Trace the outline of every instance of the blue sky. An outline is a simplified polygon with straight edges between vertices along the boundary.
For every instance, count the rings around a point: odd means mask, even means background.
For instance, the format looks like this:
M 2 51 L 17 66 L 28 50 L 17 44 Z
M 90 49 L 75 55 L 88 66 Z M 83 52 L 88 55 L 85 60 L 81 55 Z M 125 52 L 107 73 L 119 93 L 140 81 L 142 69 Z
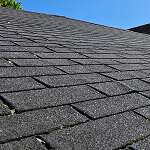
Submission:
M 150 0 L 16 0 L 17 2 L 20 1 L 22 2 L 22 5 L 21 5 L 24 10 L 43 13 L 64 16 L 71 18 L 76 19 L 82 20 L 99 24 L 114 27 L 125 29 L 141 25 L 148 23 L 150 23 Z

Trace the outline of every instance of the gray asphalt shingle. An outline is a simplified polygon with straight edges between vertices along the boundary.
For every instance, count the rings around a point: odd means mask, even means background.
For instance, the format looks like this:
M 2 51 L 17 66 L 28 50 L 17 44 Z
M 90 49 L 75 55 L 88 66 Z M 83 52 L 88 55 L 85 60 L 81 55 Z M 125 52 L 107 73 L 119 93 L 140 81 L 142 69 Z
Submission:
M 70 59 L 81 64 L 86 65 L 91 65 L 89 64 L 94 65 L 107 64 L 119 64 L 119 63 L 111 59 L 92 59 L 88 58 L 90 59 Z
M 13 150 L 36 149 L 40 150 L 49 149 L 90 150 L 96 149 L 109 150 L 124 150 L 145 148 L 149 147 L 150 124 L 150 65 L 150 36 L 138 33 L 132 31 L 119 29 L 72 19 L 60 16 L 30 12 L 0 7 L 0 144 L 0 149 Z
M 49 132 L 51 130 L 63 127 L 64 126 L 76 124 L 78 123 L 87 121 L 87 117 L 83 116 L 70 107 L 68 106 L 61 106 L 61 107 L 45 109 L 32 111 L 26 112 L 19 114 L 15 114 L 12 116 L 8 116 L 0 117 L 1 126 L 0 127 L 1 134 L 0 135 L 0 143 L 6 142 L 9 140 L 17 139 L 19 137 L 24 137 L 33 135 L 39 133 Z
M 124 95 L 118 96 L 113 97 L 100 99 L 88 101 L 86 102 L 82 102 L 75 104 L 72 105 L 76 107 L 80 110 L 87 114 L 91 117 L 94 118 L 98 118 L 107 116 L 121 112 L 134 109 L 137 108 L 148 105 L 150 105 L 150 99 L 147 98 L 138 94 L 128 94 Z
M 27 78 L 1 78 L 0 81 L 1 85 L 0 83 L 0 92 L 8 92 L 17 91 L 24 90 L 37 89 L 44 88 L 45 86 L 37 82 L 33 79 L 29 77 L 25 77 Z
M 41 59 L 10 59 L 10 60 L 19 66 L 28 66 L 26 67 L 31 66 L 50 66 L 65 65 L 71 65 L 78 64 L 74 62 L 67 59 L 43 59 L 45 60 Z
M 116 80 L 118 80 L 131 79 L 135 77 L 135 76 L 128 72 L 121 72 L 120 71 L 116 72 L 104 73 L 101 73 Z
M 36 77 L 36 79 L 37 79 L 51 87 L 67 86 L 76 85 L 85 84 L 98 82 L 102 82 L 111 81 L 111 79 L 101 75 L 93 73 L 94 74 L 84 74 L 68 75 L 64 75 L 52 76 L 48 76 Z
M 7 41 L 0 41 L 0 46 L 8 46 L 11 45 L 9 46 L 16 45 L 14 43 Z
M 23 52 L 21 51 L 26 52 L 54 52 L 44 47 L 27 47 L 13 46 L 1 46 L 0 49 L 0 51 L 13 52 Z
M 136 110 L 135 111 L 140 114 L 144 116 L 145 117 L 150 119 L 150 106 L 147 107 L 141 108 L 140 108 Z
M 117 61 L 124 64 L 140 64 L 138 63 L 143 64 L 147 64 L 148 63 L 149 65 L 150 62 L 147 61 L 143 59 L 119 59 L 115 60 Z M 135 55 L 135 57 L 136 57 L 136 56 Z
M 138 71 L 122 71 L 124 72 L 119 71 L 117 72 L 103 73 L 101 73 L 116 80 L 123 80 L 128 79 L 139 78 L 143 78 L 148 76 L 150 76 L 145 73 Z
M 112 116 L 98 120 L 79 125 L 68 129 L 58 130 L 53 132 L 48 135 L 43 135 L 42 137 L 53 147 L 54 147 L 59 150 L 63 150 L 71 148 L 78 149 L 82 149 L 86 150 L 87 148 L 103 150 L 108 150 L 108 147 L 110 150 L 115 149 L 116 149 L 127 143 L 130 143 L 135 140 L 150 133 L 150 129 L 149 122 L 141 117 L 132 113 L 123 113 L 125 114 L 121 114 L 114 116 Z
M 0 59 L 0 67 L 7 67 L 14 66 L 12 62 L 11 64 L 11 62 L 4 59 Z
M 131 148 L 137 150 L 149 150 L 150 146 L 150 137 L 148 137 L 143 140 L 136 142 L 138 143 L 132 144 L 130 147 L 129 145 L 130 150 Z
M 141 79 L 144 81 L 150 83 L 150 78 L 143 78 L 145 79 Z
M 12 59 L 17 58 L 29 58 L 27 59 L 32 58 L 38 58 L 32 54 L 28 52 L 5 52 L 3 51 L 2 53 L 0 49 L 0 58 L 8 58 L 6 59 L 10 58 L 14 58 Z
M 149 67 L 141 64 L 121 64 L 117 65 L 108 65 L 115 68 L 121 71 L 128 70 L 136 70 L 149 69 Z
M 39 90 L 26 91 L 0 94 L 10 103 L 11 103 L 14 108 L 20 111 L 23 110 L 42 108 L 53 106 L 56 106 L 64 104 L 68 104 L 76 102 L 82 101 L 99 98 L 105 97 L 106 96 L 102 94 L 87 86 L 83 85 L 81 86 L 66 87 L 60 88 L 54 88 Z
M 15 77 L 30 76 L 46 75 L 54 75 L 61 74 L 65 74 L 65 73 L 51 66 L 52 67 L 24 67 L 26 68 L 22 67 L 10 67 L 8 68 L 4 67 L 0 68 L 0 77 Z
M 123 58 L 121 56 L 114 54 L 84 54 L 87 56 L 91 58 L 102 59 L 107 58 L 109 58 L 107 59 L 112 58 L 110 59 L 115 58 L 113 59 L 118 58 Z
M 50 59 L 55 58 L 88 58 L 85 56 L 81 55 L 77 53 L 35 53 L 36 55 L 41 57 L 44 58 L 52 58 Z
M 90 86 L 98 90 L 99 91 L 100 91 L 110 96 L 117 95 L 119 95 L 127 93 L 133 91 L 132 89 L 118 82 L 107 82 L 103 83 L 100 83 L 90 84 Z
M 36 138 L 34 137 L 32 138 L 27 138 L 17 141 L 10 142 L 3 144 L 0 145 L 0 150 L 22 150 L 20 149 L 27 150 L 46 150 L 48 149 L 41 144 L 43 143 L 38 142 Z
M 145 92 L 140 92 L 147 97 L 149 97 L 150 99 L 150 91 L 143 91 Z
M 119 82 L 127 86 L 132 89 L 137 91 L 141 91 L 150 90 L 150 84 L 147 83 L 141 80 L 137 79 L 131 79 L 133 80 L 129 80 L 119 81 Z
M 76 65 L 72 66 L 61 66 L 56 68 L 59 68 L 70 74 L 81 73 L 88 73 L 101 72 L 99 73 L 104 72 L 108 72 L 115 71 L 115 69 L 113 69 L 107 66 L 103 65 L 89 65 L 85 66 L 79 65 Z

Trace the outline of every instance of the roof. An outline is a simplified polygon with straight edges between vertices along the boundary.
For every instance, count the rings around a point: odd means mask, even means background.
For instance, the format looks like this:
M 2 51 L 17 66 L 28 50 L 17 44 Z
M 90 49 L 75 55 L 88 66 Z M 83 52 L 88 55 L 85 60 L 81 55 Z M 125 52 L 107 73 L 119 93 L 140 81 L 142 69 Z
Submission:
M 146 24 L 144 25 L 143 25 L 136 27 L 128 29 L 129 30 L 137 32 L 146 34 L 150 34 L 150 24 Z
M 0 7 L 0 149 L 3 150 L 32 150 L 47 150 L 51 149 L 78 150 L 97 150 L 124 150 L 142 150 L 140 149 L 149 150 L 150 144 L 150 53 L 150 36 L 132 31 L 113 28 L 87 22 L 71 19 L 65 17 L 17 10 Z

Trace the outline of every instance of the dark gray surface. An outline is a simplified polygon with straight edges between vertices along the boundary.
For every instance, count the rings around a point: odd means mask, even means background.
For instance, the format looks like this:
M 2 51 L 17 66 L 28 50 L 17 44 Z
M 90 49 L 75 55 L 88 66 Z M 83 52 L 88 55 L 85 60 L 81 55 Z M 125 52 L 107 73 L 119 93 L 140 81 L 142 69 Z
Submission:
M 0 7 L 0 83 L 1 87 L 0 102 L 0 119 L 3 129 L 0 141 L 5 141 L 5 144 L 16 142 L 12 145 L 14 149 L 43 149 L 35 144 L 38 142 L 25 140 L 31 136 L 36 137 L 37 135 L 42 136 L 43 132 L 47 131 L 50 133 L 52 127 L 54 131 L 53 137 L 51 142 L 44 145 L 48 148 L 48 144 L 55 143 L 55 139 L 59 133 L 60 137 L 63 133 L 66 140 L 57 141 L 66 147 L 65 142 L 70 147 L 72 146 L 70 140 L 72 137 L 68 139 L 68 135 L 64 134 L 64 130 L 70 130 L 72 135 L 80 134 L 77 142 L 75 139 L 74 149 L 78 150 L 81 146 L 89 144 L 90 148 L 84 147 L 80 148 L 91 150 L 96 149 L 104 149 L 108 150 L 115 149 L 125 149 L 135 141 L 143 140 L 142 136 L 150 135 L 149 130 L 149 111 L 147 108 L 149 106 L 150 94 L 149 90 L 150 84 L 149 80 L 150 76 L 150 36 L 126 30 L 119 29 L 72 19 L 60 16 L 30 12 Z M 62 130 L 57 128 L 62 122 L 68 127 Z M 86 116 L 90 121 L 86 125 L 82 122 Z M 66 112 L 59 111 L 60 105 L 68 108 L 64 110 Z M 67 129 L 74 120 L 75 123 L 73 128 Z M 76 110 L 75 114 L 66 113 L 70 110 Z M 5 146 L 3 149 L 11 148 L 11 146 Z M 142 109 L 146 112 L 135 112 Z M 129 111 L 134 111 L 135 114 L 129 113 Z M 51 119 L 46 118 L 47 114 Z M 19 142 L 20 139 L 26 142 Z M 57 120 L 56 125 L 54 120 Z
M 85 66 L 79 65 L 76 65 L 72 66 L 61 66 L 57 68 L 59 68 L 70 74 L 81 73 L 86 73 L 101 72 L 106 72 L 115 71 L 115 69 L 113 69 L 104 65 L 89 65 Z
M 146 69 L 150 69 L 149 67 L 141 64 L 120 64 L 118 65 L 110 65 L 108 66 L 113 67 L 121 71 L 130 70 L 139 70 Z
M 38 47 L 39 46 L 43 47 L 41 46 L 44 46 L 44 44 L 33 42 L 28 42 L 22 41 L 24 42 L 20 41 L 22 42 L 13 42 L 16 44 L 14 45 L 25 46 L 27 45 L 32 47 L 33 46 Z
M 19 114 L 15 114 L 12 116 L 8 116 L 0 117 L 0 125 L 1 123 L 0 130 L 1 131 L 0 138 L 0 143 L 2 142 L 6 142 L 11 140 L 16 139 L 19 137 L 22 137 L 34 135 L 38 133 L 49 132 L 53 129 L 55 129 L 60 128 L 64 126 L 76 124 L 78 123 L 87 121 L 87 117 L 83 116 L 77 112 L 72 108 L 69 106 L 61 106 L 61 107 L 45 109 L 32 111 L 26 112 Z
M 12 62 L 2 59 L 0 59 L 0 67 L 3 67 L 4 66 L 6 67 L 9 66 L 7 67 L 14 66 Z
M 84 54 L 87 56 L 91 58 L 101 59 L 100 58 L 102 59 L 107 58 L 112 58 L 110 59 L 115 58 L 113 59 L 120 58 L 124 58 L 116 54 Z
M 149 97 L 150 99 L 150 89 L 149 91 L 141 92 L 141 93 L 147 97 Z
M 150 119 L 150 106 L 146 107 L 135 110 L 136 112 L 144 116 L 145 117 Z
M 150 78 L 143 78 L 145 79 L 141 79 L 144 81 L 150 83 Z
M 22 67 L 10 67 L 8 68 L 4 67 L 0 68 L 0 77 L 16 77 L 29 76 L 44 75 L 54 75 L 61 74 L 65 74 L 65 73 L 51 66 L 49 67 L 24 67 L 26 68 Z
M 10 45 L 11 46 L 12 45 L 16 45 L 14 43 L 7 41 L 0 41 L 0 46 L 6 46 Z
M 89 122 L 72 128 L 55 131 L 51 133 L 48 135 L 44 135 L 42 136 L 45 140 L 49 142 L 51 146 L 57 149 L 59 149 L 64 150 L 68 148 L 80 149 L 78 150 L 90 148 L 102 150 L 113 150 L 116 148 L 118 148 L 139 138 L 148 135 L 150 132 L 150 127 L 149 122 L 141 117 L 132 113 L 123 113 L 125 114 L 120 114 L 115 116 L 111 116 L 107 118 L 99 119 L 101 120 L 91 121 Z
M 124 64 L 139 64 L 137 63 L 144 64 L 149 64 L 150 62 L 146 61 L 148 60 L 142 59 L 133 59 L 131 58 L 130 60 L 131 55 L 127 55 L 129 56 L 127 58 L 129 59 L 119 59 L 115 60 L 117 61 Z M 137 58 L 139 56 L 136 55 L 132 55 Z M 147 57 L 145 56 L 140 56 L 143 57 Z
M 1 144 L 0 146 L 0 150 L 47 150 L 47 149 L 42 143 L 38 142 L 36 138 L 34 137 L 30 138 L 26 138 L 18 141 L 9 142 L 5 144 Z
M 103 73 L 101 73 L 116 80 L 121 80 L 130 79 L 137 78 L 146 77 L 146 74 L 143 73 L 138 71 L 127 71 L 123 72 L 119 71 L 117 72 Z
M 32 58 L 38 58 L 32 54 L 28 52 L 5 52 L 4 53 L 5 49 L 2 53 L 0 49 L 0 58 L 14 58 L 12 59 L 19 58 L 29 58 L 27 59 Z
M 14 60 L 16 59 L 11 59 L 11 61 L 15 63 L 19 66 L 28 66 L 26 67 L 31 66 L 48 66 L 63 65 L 69 65 L 78 64 L 67 59 L 44 59 L 46 60 L 40 59 L 18 59 Z
M 104 82 L 106 83 L 102 83 L 90 84 L 90 86 L 98 90 L 99 91 L 100 91 L 110 96 L 123 94 L 133 91 L 133 90 L 126 86 L 118 82 Z
M 84 65 L 85 63 L 85 65 L 92 64 L 96 65 L 103 64 L 119 64 L 119 63 L 111 59 L 92 59 L 88 58 L 90 59 L 70 59 L 72 60 L 79 63 Z
M 52 51 L 44 47 L 31 47 L 33 46 L 28 47 L 13 46 L 1 46 L 0 49 L 0 51 L 13 52 L 23 52 L 21 51 L 26 52 L 40 52 L 38 51 L 43 52 L 52 52 Z M 27 46 L 27 44 L 25 45 Z
M 18 37 L 17 39 L 14 35 L 14 38 L 10 37 L 4 38 L 6 37 L 0 37 L 0 41 L 9 41 L 13 42 L 18 41 L 31 42 L 31 40 L 24 38 L 19 37 L 21 38 Z
M 148 75 L 149 75 L 150 73 L 150 69 L 148 70 L 144 70 L 142 71 Z M 146 76 L 148 77 L 150 76 Z
M 74 106 L 80 110 L 87 114 L 91 117 L 94 118 L 98 118 L 107 116 L 121 112 L 134 109 L 137 108 L 148 105 L 150 105 L 150 100 L 147 98 L 141 95 L 137 94 L 127 94 L 125 95 L 117 96 L 113 97 L 100 99 L 96 100 L 93 100 L 85 102 L 81 102 L 73 105 Z
M 133 74 L 135 78 L 140 78 L 140 79 L 144 78 L 149 77 L 149 74 L 144 71 L 148 71 L 146 70 L 141 70 L 139 71 L 129 71 L 130 74 L 131 72 L 132 76 Z
M 78 86 L 68 87 L 48 89 L 38 90 L 26 91 L 20 92 L 16 92 L 4 94 L 1 94 L 6 100 L 12 104 L 15 108 L 16 109 L 21 111 L 22 110 L 26 110 L 30 109 L 41 108 L 51 106 L 55 106 L 64 104 L 68 104 L 76 102 L 82 101 L 99 98 L 105 97 L 106 96 L 102 94 L 87 86 L 83 86 L 85 85 L 81 86 Z
M 60 53 L 70 53 L 74 52 L 74 51 L 70 49 L 65 47 L 61 48 L 57 47 L 48 47 L 47 45 L 47 47 L 55 52 Z
M 133 79 L 131 80 L 127 80 L 121 81 L 119 82 L 127 86 L 132 89 L 137 91 L 141 91 L 150 90 L 150 84 L 147 83 L 141 80 L 137 79 Z
M 102 82 L 111 81 L 111 79 L 101 75 L 93 73 L 94 74 L 84 74 L 68 75 L 64 75 L 52 76 L 48 76 L 36 77 L 36 79 L 40 80 L 40 81 L 45 83 L 46 84 L 51 87 L 67 86 L 73 85 L 77 85 L 91 83 L 98 82 Z
M 36 55 L 41 57 L 44 58 L 51 58 L 49 59 L 56 58 L 88 58 L 85 56 L 81 55 L 77 53 L 35 53 Z
M 141 140 L 134 144 L 128 147 L 131 148 L 135 150 L 149 150 L 150 148 L 150 137 L 148 137 L 143 140 Z
M 0 81 L 1 85 L 0 83 L 0 92 L 9 92 L 23 90 L 36 89 L 45 88 L 45 86 L 37 82 L 33 79 L 29 77 L 25 77 L 27 78 L 1 78 Z

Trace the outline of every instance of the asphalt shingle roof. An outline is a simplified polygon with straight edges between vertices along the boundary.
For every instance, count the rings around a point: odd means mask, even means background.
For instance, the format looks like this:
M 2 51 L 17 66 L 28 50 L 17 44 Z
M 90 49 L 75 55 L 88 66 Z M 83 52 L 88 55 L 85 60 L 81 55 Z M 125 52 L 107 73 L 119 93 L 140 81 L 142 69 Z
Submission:
M 132 31 L 113 28 L 59 16 L 16 10 L 0 7 L 0 150 L 58 150 L 125 150 L 149 150 L 150 144 L 150 35 L 138 33 Z
M 137 26 L 139 27 L 130 28 L 129 30 L 137 32 L 146 34 L 150 34 L 150 24 L 144 24 L 146 25 Z

